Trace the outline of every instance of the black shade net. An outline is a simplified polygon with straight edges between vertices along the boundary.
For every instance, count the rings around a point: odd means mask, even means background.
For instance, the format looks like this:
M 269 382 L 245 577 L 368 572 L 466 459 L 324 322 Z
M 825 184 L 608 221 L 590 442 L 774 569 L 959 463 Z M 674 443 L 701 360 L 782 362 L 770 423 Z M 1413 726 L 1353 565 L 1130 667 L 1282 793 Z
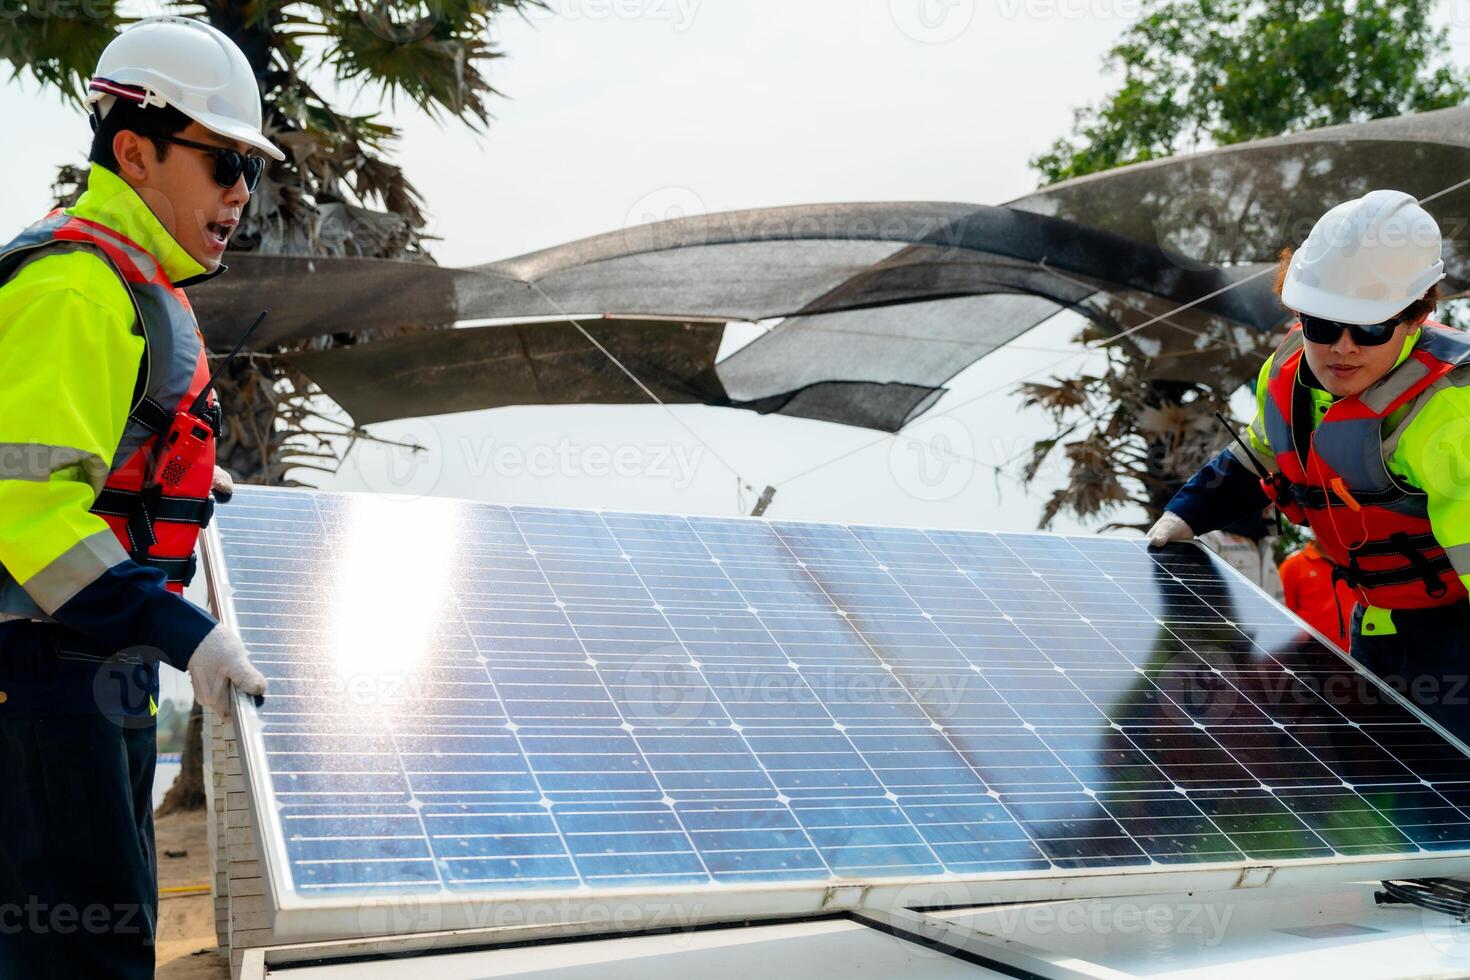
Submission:
M 731 406 L 896 431 L 935 404 L 954 375 L 1063 309 L 1074 310 L 1145 354 L 1160 377 L 1233 387 L 1249 380 L 1263 346 L 1289 316 L 1272 293 L 1271 264 L 1282 246 L 1299 244 L 1317 218 L 1336 203 L 1381 186 L 1429 197 L 1470 176 L 1469 107 L 1315 131 L 1124 168 L 1059 184 L 1000 207 L 945 203 L 834 204 L 749 210 L 642 225 L 494 263 L 462 269 L 368 259 L 239 256 L 229 274 L 192 291 L 212 347 L 229 346 L 262 304 L 273 314 L 253 345 L 258 349 L 333 333 L 443 326 L 477 320 L 519 320 L 511 325 L 438 330 L 298 355 L 294 361 L 359 422 L 523 404 L 638 403 L 649 397 L 569 323 L 574 316 L 663 401 Z M 1425 202 L 1444 228 L 1451 289 L 1470 284 L 1465 214 L 1470 213 L 1470 191 L 1460 187 Z M 723 321 L 776 321 L 762 336 L 716 363 Z

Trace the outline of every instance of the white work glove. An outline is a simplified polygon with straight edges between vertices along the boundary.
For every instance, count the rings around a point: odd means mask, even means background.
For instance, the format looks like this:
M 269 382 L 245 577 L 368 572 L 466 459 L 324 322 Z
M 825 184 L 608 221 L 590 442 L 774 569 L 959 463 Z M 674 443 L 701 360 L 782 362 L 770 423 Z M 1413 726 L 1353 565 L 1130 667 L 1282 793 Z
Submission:
M 188 661 L 188 669 L 196 699 L 226 719 L 230 718 L 230 684 L 249 694 L 260 696 L 266 694 L 267 680 L 250 662 L 248 654 L 240 638 L 225 626 L 217 624 L 200 643 Z
M 1146 537 L 1150 547 L 1161 548 L 1172 542 L 1181 541 L 1188 541 L 1194 538 L 1195 534 L 1188 524 L 1174 512 L 1166 511 L 1147 533 Z
M 228 502 L 234 491 L 234 482 L 229 473 L 219 466 L 215 466 L 213 475 L 212 490 L 220 503 Z

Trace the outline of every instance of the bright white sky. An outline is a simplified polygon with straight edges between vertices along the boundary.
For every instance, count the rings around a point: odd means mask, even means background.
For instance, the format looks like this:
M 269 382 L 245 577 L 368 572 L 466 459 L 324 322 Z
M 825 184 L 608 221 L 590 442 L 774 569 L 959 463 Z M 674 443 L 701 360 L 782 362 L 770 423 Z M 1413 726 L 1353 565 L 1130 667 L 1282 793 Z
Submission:
M 1138 13 L 1135 0 L 556 0 L 553 13 L 503 21 L 497 40 L 508 57 L 489 68 L 493 83 L 508 97 L 494 101 L 495 123 L 486 135 L 428 120 L 407 105 L 387 114 L 406 130 L 397 157 L 427 198 L 438 260 L 451 265 L 486 262 L 667 215 L 673 206 L 711 210 L 830 201 L 941 200 L 1000 203 L 1036 186 L 1026 161 L 1069 130 L 1074 107 L 1100 99 L 1115 83 L 1101 71 L 1101 55 Z M 379 426 L 381 435 L 412 438 L 432 450 L 414 461 L 381 447 L 361 446 L 324 486 L 521 502 L 732 514 L 742 507 L 726 460 L 754 488 L 778 486 L 772 517 L 1029 530 L 1062 469 L 1054 463 L 1042 492 L 1027 494 L 1011 479 L 958 457 L 998 462 L 1018 456 L 1049 429 L 1042 415 L 1021 410 L 1014 382 L 1082 365 L 1068 341 L 1076 325 L 1063 315 L 960 376 L 935 411 L 899 439 L 860 429 L 713 408 L 577 407 L 507 409 Z M 17 230 L 45 210 L 56 164 L 81 160 L 87 131 L 84 117 L 53 94 L 14 81 L 0 89 L 0 113 L 11 136 L 0 150 L 7 192 L 0 201 L 0 226 Z M 1470 56 L 1470 0 L 1446 0 L 1461 62 Z M 356 112 L 378 107 L 378 93 L 342 92 Z M 1058 530 L 1093 530 L 1061 521 Z
M 490 67 L 492 82 L 508 97 L 494 101 L 495 122 L 487 134 L 431 121 L 404 104 L 388 114 L 406 130 L 397 157 L 428 200 L 438 261 L 453 265 L 494 260 L 663 216 L 673 207 L 714 210 L 825 201 L 933 200 L 999 203 L 1036 186 L 1025 161 L 1067 130 L 1074 105 L 1103 93 L 1100 55 L 1134 14 L 1131 0 L 998 0 L 556 0 L 555 13 L 504 19 L 497 41 L 507 57 Z M 947 453 L 1002 461 L 1048 431 L 1044 417 L 1019 411 L 1013 381 L 1065 356 L 1074 324 L 1054 321 L 1022 342 L 1055 351 L 1002 351 L 965 374 L 938 407 L 954 413 L 910 428 L 917 442 L 837 425 L 700 407 L 672 408 L 707 447 L 658 407 L 571 407 L 508 409 L 380 426 L 375 431 L 424 443 L 433 451 L 412 461 L 396 451 L 363 445 L 325 486 L 557 504 L 734 514 L 739 502 L 727 460 L 752 487 L 778 486 L 770 516 L 1023 529 L 1034 527 L 1040 503 L 1013 481 Z M 0 201 L 0 226 L 17 230 L 44 211 L 56 164 L 83 159 L 86 119 L 52 93 L 14 82 L 0 89 L 0 115 L 13 135 L 0 152 L 8 190 Z M 378 93 L 343 91 L 355 112 L 377 108 Z M 850 456 L 797 480 L 799 472 L 848 452 Z

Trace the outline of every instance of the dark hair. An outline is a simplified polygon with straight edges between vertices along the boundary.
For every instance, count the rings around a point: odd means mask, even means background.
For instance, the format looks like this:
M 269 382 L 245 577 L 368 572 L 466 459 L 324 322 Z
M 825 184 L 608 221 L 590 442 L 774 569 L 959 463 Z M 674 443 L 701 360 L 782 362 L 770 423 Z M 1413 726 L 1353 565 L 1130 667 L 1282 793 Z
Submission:
M 191 119 L 172 106 L 144 108 L 118 97 L 103 120 L 99 124 L 93 114 L 94 132 L 89 160 L 114 172 L 118 172 L 118 163 L 113 150 L 114 137 L 121 131 L 128 130 L 144 137 L 164 137 L 176 135 L 190 124 Z M 157 160 L 164 161 L 169 148 L 168 144 L 154 143 Z
M 1438 282 L 1429 288 L 1421 297 L 1400 311 L 1397 318 L 1407 322 L 1415 322 L 1421 318 L 1433 315 L 1437 307 L 1442 294 Z M 1285 280 L 1294 251 L 1294 248 L 1287 247 L 1281 252 L 1275 280 L 1274 293 L 1280 299 L 1284 286 Z

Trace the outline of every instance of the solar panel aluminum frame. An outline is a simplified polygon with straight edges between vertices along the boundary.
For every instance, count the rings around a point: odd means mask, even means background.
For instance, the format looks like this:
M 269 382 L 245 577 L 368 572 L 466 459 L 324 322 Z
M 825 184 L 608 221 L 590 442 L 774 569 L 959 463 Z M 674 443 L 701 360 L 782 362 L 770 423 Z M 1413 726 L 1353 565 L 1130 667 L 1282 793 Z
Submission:
M 261 715 L 251 696 L 232 691 L 235 724 L 271 926 L 275 942 L 303 942 L 427 933 L 440 934 L 435 946 L 453 945 L 453 931 L 473 930 L 482 946 L 487 929 L 503 933 L 507 943 L 591 936 L 771 919 L 789 919 L 869 909 L 918 909 L 1187 892 L 1227 892 L 1239 888 L 1311 888 L 1339 882 L 1470 874 L 1470 849 L 1394 856 L 1343 856 L 1202 863 L 1182 867 L 1068 868 L 910 877 L 857 877 L 838 880 L 569 889 L 564 891 L 413 894 L 388 890 L 333 899 L 306 898 L 294 889 L 285 839 L 275 821 L 274 791 L 265 764 L 264 727 L 250 722 Z M 200 540 L 211 605 L 224 626 L 238 628 L 217 526 L 210 526 Z M 1352 669 L 1468 755 L 1470 750 L 1374 675 L 1344 655 Z M 1206 547 L 1192 542 L 1227 580 L 1265 597 L 1266 593 Z M 1334 649 L 1323 635 L 1283 608 L 1302 629 Z M 831 522 L 782 520 L 781 524 L 830 526 Z M 900 526 L 863 523 L 863 527 L 909 530 Z M 1067 538 L 1060 533 L 1026 532 L 1033 536 Z M 735 518 L 760 525 L 773 522 L 755 518 Z M 645 516 L 682 516 L 646 511 Z

